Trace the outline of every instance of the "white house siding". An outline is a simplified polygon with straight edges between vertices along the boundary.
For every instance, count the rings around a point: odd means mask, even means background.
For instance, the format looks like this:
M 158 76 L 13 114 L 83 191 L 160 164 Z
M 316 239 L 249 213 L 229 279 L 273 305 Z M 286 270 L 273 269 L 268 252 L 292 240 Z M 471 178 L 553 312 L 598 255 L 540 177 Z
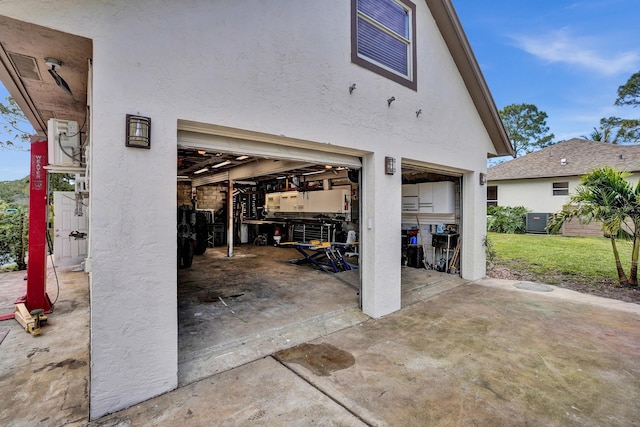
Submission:
M 525 206 L 529 211 L 541 213 L 552 213 L 561 211 L 563 206 L 569 202 L 570 196 L 574 191 L 580 180 L 578 177 L 562 177 L 558 178 L 546 178 L 519 180 L 499 181 L 492 181 L 488 184 L 498 186 L 498 206 Z M 553 196 L 553 182 L 569 182 L 569 196 Z
M 576 187 L 580 185 L 581 177 L 557 177 L 553 178 L 540 178 L 515 180 L 492 180 L 487 184 L 491 186 L 497 186 L 498 190 L 498 206 L 523 206 L 532 212 L 543 213 L 552 213 L 561 211 L 564 205 L 568 204 L 571 196 L 575 194 Z M 569 196 L 553 196 L 553 182 L 569 182 Z M 637 186 L 640 174 L 632 174 L 628 179 L 632 186 Z
M 476 279 L 485 276 L 483 247 L 485 188 L 478 184 L 478 174 L 485 171 L 486 153 L 495 151 L 424 1 L 416 0 L 417 15 L 418 91 L 413 91 L 350 63 L 350 2 L 305 0 L 165 1 L 27 0 L 0 6 L 1 14 L 93 39 L 92 171 L 91 374 L 91 418 L 97 418 L 177 387 L 177 331 L 175 234 L 176 146 L 177 124 L 179 119 L 302 139 L 323 149 L 327 143 L 369 153 L 364 156 L 362 261 L 363 265 L 363 310 L 375 318 L 400 309 L 400 271 L 401 177 L 384 175 L 384 156 L 412 159 L 463 173 L 463 278 Z M 127 112 L 152 117 L 152 146 L 149 151 L 124 147 L 124 122 Z M 358 86 L 351 96 L 347 88 L 354 82 Z M 397 100 L 388 108 L 387 99 L 393 95 Z

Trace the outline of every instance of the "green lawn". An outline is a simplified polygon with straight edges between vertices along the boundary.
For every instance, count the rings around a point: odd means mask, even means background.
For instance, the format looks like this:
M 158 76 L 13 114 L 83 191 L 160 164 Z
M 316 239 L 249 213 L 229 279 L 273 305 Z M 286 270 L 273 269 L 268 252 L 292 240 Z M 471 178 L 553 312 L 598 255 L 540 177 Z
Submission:
M 519 271 L 532 273 L 545 279 L 546 283 L 555 284 L 568 277 L 587 283 L 593 283 L 608 279 L 618 282 L 612 248 L 610 240 L 606 238 L 565 237 L 552 235 L 488 233 L 487 237 L 493 245 L 496 255 L 494 264 Z M 620 241 L 617 244 L 625 273 L 629 275 L 632 242 Z

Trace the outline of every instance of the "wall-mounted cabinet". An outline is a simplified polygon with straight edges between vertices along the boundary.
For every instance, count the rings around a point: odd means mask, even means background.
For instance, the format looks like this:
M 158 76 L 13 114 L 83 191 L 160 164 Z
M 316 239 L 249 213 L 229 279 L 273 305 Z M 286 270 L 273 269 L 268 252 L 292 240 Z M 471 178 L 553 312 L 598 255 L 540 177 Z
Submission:
M 443 181 L 439 182 L 428 182 L 416 184 L 407 184 L 402 186 L 402 211 L 408 213 L 422 213 L 427 214 L 431 213 L 438 214 L 453 214 L 455 211 L 455 187 L 453 182 L 449 181 Z
M 336 214 L 349 218 L 351 213 L 351 191 L 348 189 L 333 189 L 329 190 L 302 192 L 295 191 L 275 193 L 270 193 L 266 195 L 266 204 L 268 215 L 297 213 L 310 214 Z

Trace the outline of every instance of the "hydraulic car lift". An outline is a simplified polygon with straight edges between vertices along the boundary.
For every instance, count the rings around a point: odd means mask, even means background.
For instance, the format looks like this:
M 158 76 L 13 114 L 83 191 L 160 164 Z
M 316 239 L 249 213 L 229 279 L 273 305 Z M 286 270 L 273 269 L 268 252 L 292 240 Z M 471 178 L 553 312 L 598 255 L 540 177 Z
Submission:
M 15 302 L 15 312 L 1 315 L 0 320 L 6 320 L 14 318 L 32 335 L 39 335 L 41 323 L 47 321 L 46 313 L 50 313 L 52 309 L 52 304 L 46 292 L 46 254 L 47 246 L 46 242 L 48 206 L 47 199 L 47 172 L 45 168 L 48 163 L 48 155 L 47 140 L 36 136 L 31 139 L 31 158 L 30 175 L 28 249 L 29 256 L 27 268 L 27 289 L 26 294 Z

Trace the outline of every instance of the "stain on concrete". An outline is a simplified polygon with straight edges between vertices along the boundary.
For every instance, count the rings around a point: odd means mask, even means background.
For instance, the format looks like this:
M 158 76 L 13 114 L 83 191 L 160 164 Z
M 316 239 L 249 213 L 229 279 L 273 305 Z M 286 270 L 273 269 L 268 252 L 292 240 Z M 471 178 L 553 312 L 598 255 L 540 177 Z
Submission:
M 68 368 L 74 370 L 86 366 L 87 362 L 74 359 L 66 359 L 62 361 L 55 363 L 49 363 L 40 368 L 33 371 L 33 373 L 37 373 L 45 370 L 50 371 L 59 368 Z
M 0 329 L 0 345 L 4 339 L 8 334 L 9 333 L 9 329 Z
M 308 369 L 318 376 L 328 376 L 333 372 L 349 368 L 355 364 L 355 359 L 353 355 L 334 346 L 329 344 L 310 344 L 306 343 L 295 347 L 281 351 L 273 356 L 282 363 L 296 363 Z
M 37 353 L 44 352 L 48 353 L 50 350 L 48 347 L 46 348 L 32 348 L 27 355 L 27 359 L 28 357 L 29 359 L 35 355 Z

